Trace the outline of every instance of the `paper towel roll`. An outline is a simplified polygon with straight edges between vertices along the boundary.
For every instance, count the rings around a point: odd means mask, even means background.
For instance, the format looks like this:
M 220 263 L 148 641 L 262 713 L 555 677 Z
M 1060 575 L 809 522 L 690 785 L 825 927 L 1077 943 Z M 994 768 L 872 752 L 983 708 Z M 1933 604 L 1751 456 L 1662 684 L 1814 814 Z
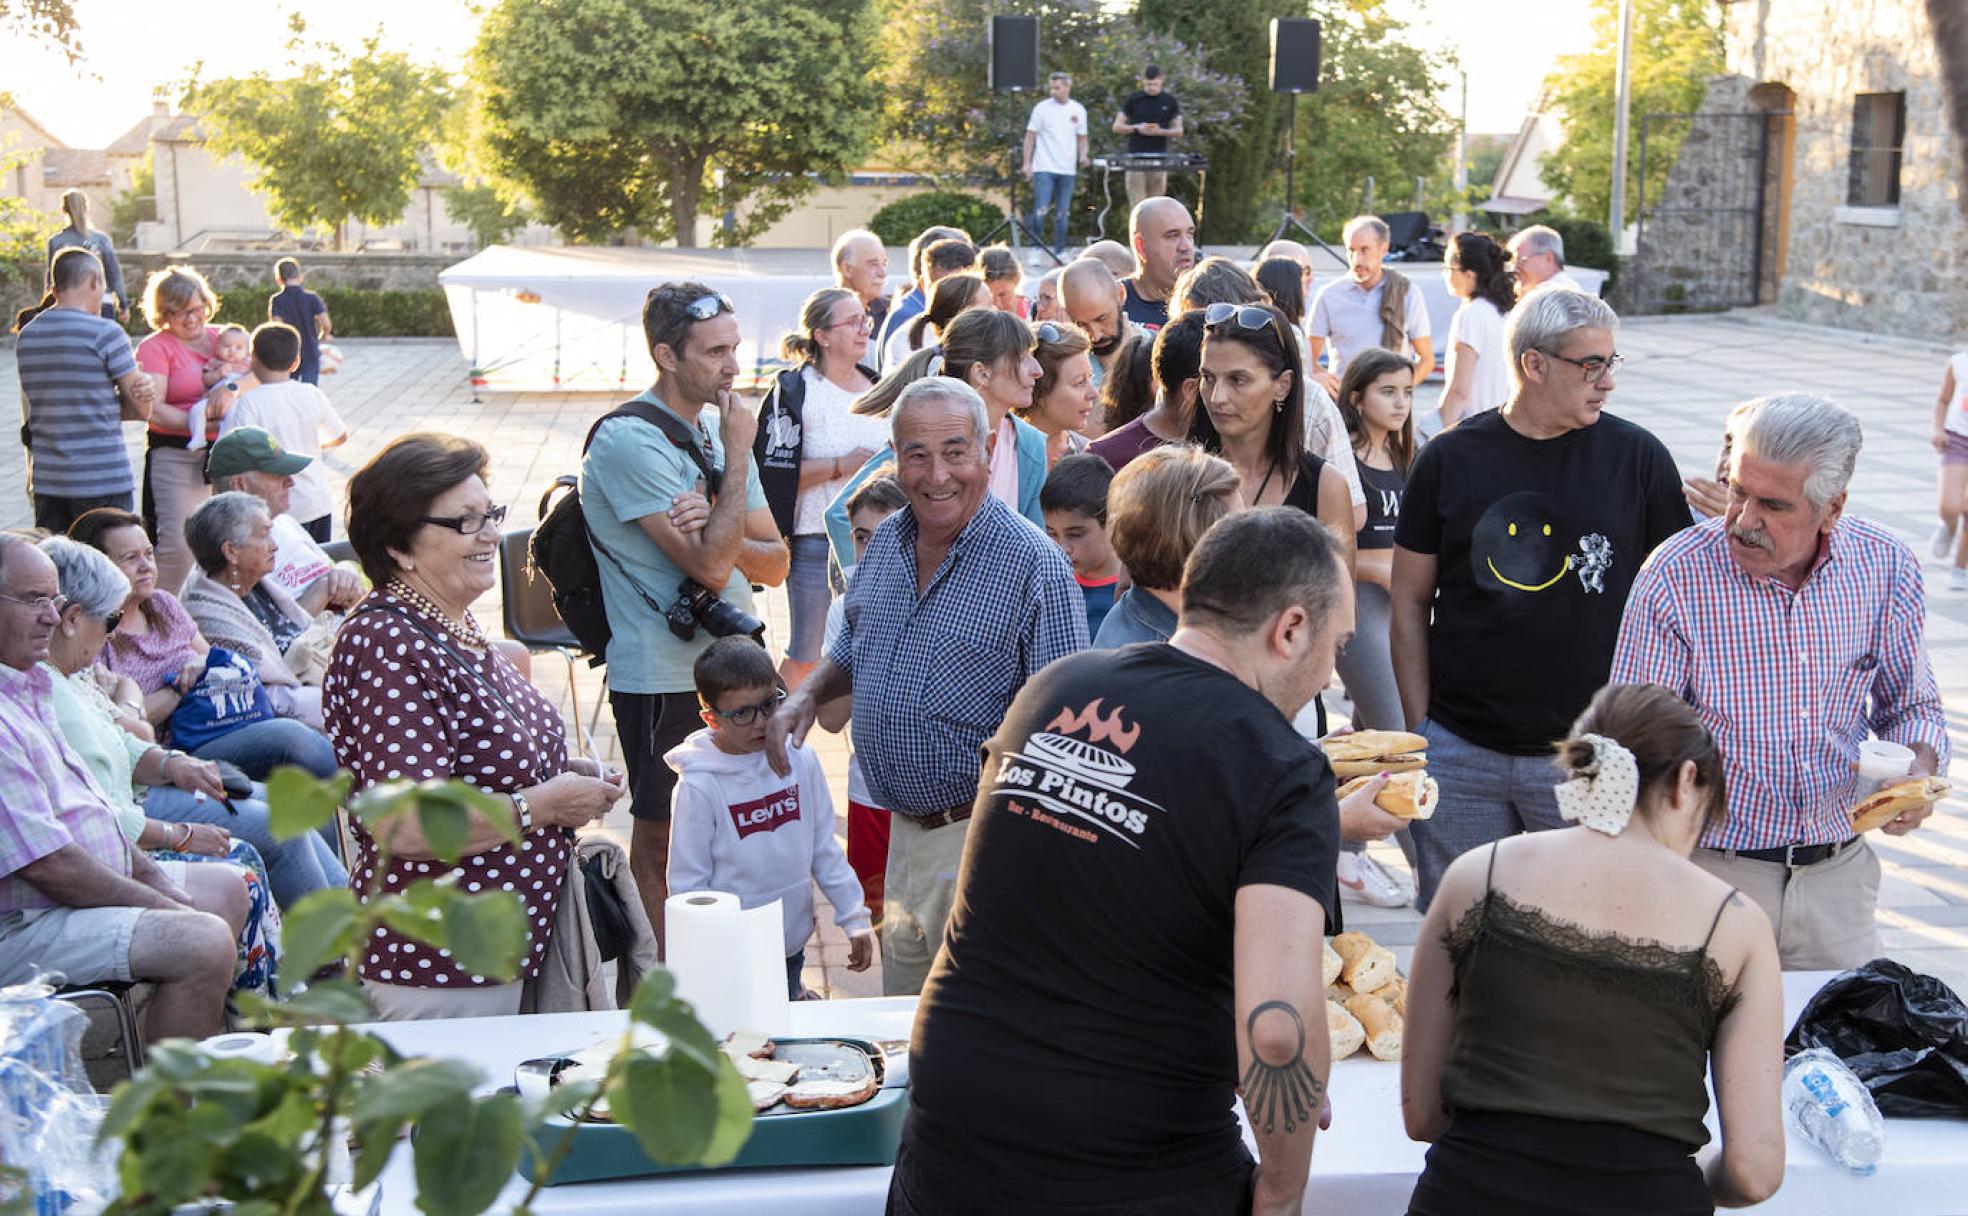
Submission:
M 779 901 L 745 911 L 736 896 L 725 892 L 697 891 L 672 895 L 665 904 L 666 966 L 676 978 L 679 997 L 691 1003 L 699 1020 L 717 1037 L 739 1029 L 779 1035 L 791 1029 L 785 974 L 784 929 Z
M 277 1064 L 280 1056 L 280 1046 L 268 1035 L 253 1033 L 227 1033 L 203 1039 L 199 1046 L 201 1053 L 217 1058 L 239 1058 L 265 1065 Z

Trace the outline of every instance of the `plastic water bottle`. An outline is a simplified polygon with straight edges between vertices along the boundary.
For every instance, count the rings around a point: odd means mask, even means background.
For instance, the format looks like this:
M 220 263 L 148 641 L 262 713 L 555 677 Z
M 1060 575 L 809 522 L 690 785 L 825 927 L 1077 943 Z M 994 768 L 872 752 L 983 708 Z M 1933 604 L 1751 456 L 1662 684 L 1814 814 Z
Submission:
M 1788 1124 L 1831 1156 L 1841 1167 L 1862 1177 L 1874 1174 L 1883 1149 L 1884 1122 L 1869 1091 L 1845 1063 L 1828 1049 L 1814 1048 L 1796 1054 L 1786 1061 L 1781 1096 Z

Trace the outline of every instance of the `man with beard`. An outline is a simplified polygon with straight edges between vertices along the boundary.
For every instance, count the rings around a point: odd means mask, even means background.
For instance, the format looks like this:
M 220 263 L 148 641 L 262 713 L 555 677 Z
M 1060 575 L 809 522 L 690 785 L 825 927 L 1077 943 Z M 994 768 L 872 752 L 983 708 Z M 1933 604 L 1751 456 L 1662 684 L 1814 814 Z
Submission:
M 1126 296 L 1123 286 L 1102 261 L 1083 257 L 1067 266 L 1061 273 L 1058 287 L 1060 303 L 1067 318 L 1087 332 L 1095 362 L 1096 381 L 1104 381 L 1121 347 L 1137 331 L 1125 311 Z
M 1852 781 L 1859 745 L 1872 735 L 1910 748 L 1913 774 L 1938 773 L 1948 758 L 1947 725 L 1925 641 L 1921 563 L 1902 541 L 1880 526 L 1844 515 L 1848 486 L 1864 436 L 1853 414 L 1822 397 L 1793 393 L 1749 401 L 1730 417 L 1725 512 L 1663 543 L 1636 580 L 1626 607 L 1610 676 L 1612 683 L 1662 683 L 1692 705 L 1725 756 L 1728 816 L 1705 832 L 1692 859 L 1760 903 L 1775 928 L 1785 969 L 1845 969 L 1880 954 L 1874 915 L 1881 868 L 1871 848 L 1852 831 L 1851 808 L 1869 789 Z M 1933 810 L 1925 804 L 1908 809 L 1882 828 L 1896 837 L 1915 829 Z

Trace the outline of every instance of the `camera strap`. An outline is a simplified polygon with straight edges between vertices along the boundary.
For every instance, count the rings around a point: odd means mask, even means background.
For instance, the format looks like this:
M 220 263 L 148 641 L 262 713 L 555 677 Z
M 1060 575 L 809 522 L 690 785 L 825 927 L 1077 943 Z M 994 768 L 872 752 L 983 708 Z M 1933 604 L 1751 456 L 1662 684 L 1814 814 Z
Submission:
M 581 447 L 584 455 L 603 424 L 617 417 L 634 418 L 656 426 L 673 445 L 684 450 L 704 476 L 707 489 L 712 496 L 718 492 L 722 471 L 713 466 L 705 449 L 700 447 L 691 427 L 666 409 L 646 401 L 635 398 L 595 421 Z M 593 549 L 613 566 L 649 609 L 661 617 L 666 610 L 641 584 L 622 562 L 589 530 L 587 538 Z

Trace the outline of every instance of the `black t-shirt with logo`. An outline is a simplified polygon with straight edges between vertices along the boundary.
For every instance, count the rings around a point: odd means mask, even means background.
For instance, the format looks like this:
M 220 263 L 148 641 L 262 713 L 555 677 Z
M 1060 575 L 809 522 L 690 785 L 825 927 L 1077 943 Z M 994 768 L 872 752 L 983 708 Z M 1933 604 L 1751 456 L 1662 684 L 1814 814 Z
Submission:
M 1174 96 L 1165 90 L 1152 96 L 1144 91 L 1138 91 L 1127 98 L 1122 108 L 1124 118 L 1128 124 L 1150 123 L 1165 128 L 1172 125 L 1180 111 L 1179 104 Z M 1162 153 L 1168 151 L 1168 137 L 1129 133 L 1127 150 L 1132 153 Z
M 1028 680 L 985 750 L 981 785 L 943 946 L 923 991 L 914 1033 L 905 1145 L 916 1167 L 949 1184 L 1023 1203 L 1136 1200 L 1202 1185 L 1244 1169 L 1248 1160 L 1232 1111 L 1236 1074 L 1233 966 L 1234 899 L 1243 885 L 1275 884 L 1306 893 L 1333 915 L 1339 828 L 1331 768 L 1271 703 L 1222 669 L 1161 643 L 1068 656 Z M 1304 1010 L 1308 1027 L 1322 1027 L 1323 1010 Z
M 1359 460 L 1357 468 L 1366 502 L 1366 521 L 1356 534 L 1356 548 L 1360 550 L 1384 550 L 1393 548 L 1407 476 L 1398 469 L 1379 469 Z
M 1677 467 L 1664 445 L 1646 429 L 1606 413 L 1595 424 L 1541 441 L 1522 436 L 1498 409 L 1476 415 L 1424 446 L 1409 477 L 1395 534 L 1399 547 L 1436 557 L 1436 595 L 1429 635 L 1429 717 L 1459 736 L 1493 751 L 1522 755 L 1547 754 L 1608 677 L 1624 605 L 1638 569 L 1657 544 L 1692 523 Z

